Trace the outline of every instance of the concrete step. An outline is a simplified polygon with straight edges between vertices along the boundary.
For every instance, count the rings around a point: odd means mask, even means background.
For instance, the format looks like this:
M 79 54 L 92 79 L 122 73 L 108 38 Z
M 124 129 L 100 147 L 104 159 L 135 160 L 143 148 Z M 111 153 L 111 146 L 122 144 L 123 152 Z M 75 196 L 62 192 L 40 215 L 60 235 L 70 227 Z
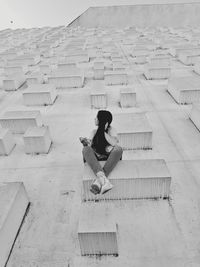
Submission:
M 27 74 L 26 83 L 28 86 L 34 84 L 42 84 L 44 83 L 44 79 L 45 79 L 43 74 L 41 72 L 37 71 L 37 72 L 32 73 L 28 75 Z
M 145 55 L 136 55 L 134 58 L 134 63 L 139 64 L 145 64 L 147 61 L 147 56 Z
M 125 88 L 120 90 L 120 104 L 122 108 L 134 107 L 136 104 L 136 93 L 133 89 L 129 88 Z
M 189 44 L 185 45 L 181 45 L 173 47 L 174 46 L 170 47 L 170 53 L 171 55 L 179 57 L 180 54 L 187 53 L 199 54 L 200 53 L 200 49 L 199 47 L 192 44 Z
M 93 91 L 91 92 L 90 93 L 90 98 L 91 104 L 91 108 L 103 109 L 107 107 L 107 95 L 105 91 Z
M 10 66 L 4 67 L 4 71 L 5 75 L 14 75 L 15 73 L 22 74 L 26 74 L 28 72 L 28 68 L 25 64 L 25 66 Z
M 0 128 L 0 155 L 9 155 L 11 151 L 12 151 L 15 146 L 15 144 L 16 144 L 13 136 L 10 130 L 8 129 L 6 129 Z
M 171 76 L 170 75 L 171 70 L 169 65 L 164 66 L 160 64 L 161 65 L 155 64 L 156 65 L 152 64 L 149 64 L 148 66 L 147 64 L 144 74 L 146 78 L 146 79 L 150 80 L 148 79 L 167 79 Z
M 104 74 L 105 84 L 108 85 L 119 85 L 128 84 L 128 77 L 126 72 L 124 71 L 105 71 Z
M 40 111 L 35 111 L 37 110 L 33 111 L 8 111 L 3 114 L 4 115 L 0 117 L 0 123 L 3 128 L 5 128 L 9 129 L 14 133 L 25 133 L 25 132 L 29 127 L 38 126 L 38 127 L 43 125 L 42 119 Z
M 65 57 L 66 61 L 71 62 L 69 61 L 74 61 L 78 63 L 89 62 L 89 57 L 87 53 L 73 54 L 73 56 L 70 52 L 68 55 L 68 51 L 65 55 Z
M 130 150 L 133 149 L 151 149 L 152 147 L 152 129 L 145 114 L 146 113 L 120 113 L 118 114 L 113 114 L 113 120 L 112 124 L 114 128 L 116 128 L 118 135 L 119 141 L 119 145 L 124 149 Z
M 170 79 L 168 85 L 168 91 L 178 104 L 189 104 L 197 102 L 200 102 L 200 78 L 198 77 L 191 76 L 185 77 L 187 76 L 183 77 L 175 77 Z
M 42 126 L 44 127 L 32 127 L 28 128 L 23 137 L 25 148 L 25 152 L 28 154 L 47 154 L 49 151 L 50 147 L 52 143 L 50 135 L 49 128 L 46 126 Z
M 90 187 L 93 181 L 96 177 L 92 170 L 86 162 L 84 168 L 83 176 L 82 199 L 84 201 L 109 200 L 141 199 L 168 198 L 169 196 L 171 180 L 171 176 L 168 170 L 166 163 L 163 159 L 147 159 L 145 160 L 123 160 L 119 161 L 114 169 L 108 177 L 110 181 L 114 186 L 112 190 L 102 195 L 95 195 L 90 191 Z M 105 162 L 100 162 L 103 166 Z
M 200 66 L 199 61 L 198 64 L 197 62 L 193 68 L 194 73 L 198 74 L 199 76 L 200 74 Z
M 122 61 L 115 61 L 117 62 L 113 61 L 112 64 L 113 71 L 125 71 L 125 66 L 124 66 Z
M 102 69 L 98 68 L 100 69 L 97 68 L 94 68 L 94 79 L 97 80 L 104 80 L 104 68 Z
M 0 266 L 5 266 L 10 254 L 12 248 L 19 231 L 25 215 L 29 204 L 29 200 L 25 189 L 23 183 L 19 182 L 9 183 L 0 184 Z
M 33 66 L 39 63 L 40 61 L 41 60 L 39 55 L 22 55 L 20 56 L 19 56 L 13 59 L 8 60 L 7 64 L 10 66 L 17 65 L 24 65 Z
M 62 71 L 58 71 L 53 73 L 52 74 L 47 76 L 47 80 L 49 84 L 53 84 L 57 87 L 55 88 L 66 88 L 70 87 L 74 88 L 83 87 L 84 79 L 84 74 L 80 71 L 75 71 L 72 73 L 67 73 Z
M 112 219 L 106 211 L 105 207 L 98 205 L 81 205 L 81 212 L 79 220 L 78 233 L 78 237 L 82 256 L 91 255 L 113 255 L 118 256 L 117 231 L 117 226 L 116 222 Z
M 16 75 L 10 75 L 9 77 L 5 77 L 3 80 L 3 90 L 8 91 L 15 91 L 19 89 L 19 87 L 20 87 L 25 83 L 26 79 L 25 75 L 21 74 L 16 74 L 18 75 L 14 74 Z
M 41 74 L 46 74 L 44 75 L 49 74 L 52 72 L 52 68 L 51 64 L 47 64 L 43 63 L 40 65 L 39 66 L 39 72 L 40 70 Z
M 57 94 L 55 85 L 47 84 L 37 84 L 33 85 L 29 85 L 27 89 L 24 93 L 23 91 L 23 98 L 24 104 L 28 106 L 37 105 L 52 105 L 57 97 Z
M 200 131 L 200 104 L 193 104 L 193 106 L 191 112 L 189 116 L 190 120 L 192 121 L 199 131 Z
M 184 64 L 189 66 L 194 65 L 199 62 L 200 57 L 199 54 L 194 55 L 191 53 L 185 54 L 187 53 L 180 53 L 178 57 L 179 60 Z
M 171 61 L 170 63 L 171 59 L 170 56 L 166 55 L 162 55 L 160 56 L 153 56 L 148 60 L 150 60 L 150 64 L 154 64 L 155 66 L 155 64 L 160 65 L 170 65 Z
M 57 64 L 57 70 L 59 71 L 63 71 L 67 72 L 70 71 L 76 71 L 77 68 L 77 64 L 75 63 L 66 62 L 62 62 L 62 63 Z

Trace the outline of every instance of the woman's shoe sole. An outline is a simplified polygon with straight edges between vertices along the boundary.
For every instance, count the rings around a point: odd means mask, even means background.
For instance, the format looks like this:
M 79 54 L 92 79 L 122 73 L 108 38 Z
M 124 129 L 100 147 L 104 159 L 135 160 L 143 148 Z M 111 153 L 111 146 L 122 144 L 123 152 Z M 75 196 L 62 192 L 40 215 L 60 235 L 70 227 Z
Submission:
M 90 190 L 94 195 L 95 193 L 95 195 L 100 193 L 101 191 L 101 190 L 97 185 L 93 184 L 92 183 Z
M 104 191 L 105 192 L 100 192 L 101 195 L 102 193 L 102 195 L 106 193 L 112 189 L 114 187 L 110 188 Z

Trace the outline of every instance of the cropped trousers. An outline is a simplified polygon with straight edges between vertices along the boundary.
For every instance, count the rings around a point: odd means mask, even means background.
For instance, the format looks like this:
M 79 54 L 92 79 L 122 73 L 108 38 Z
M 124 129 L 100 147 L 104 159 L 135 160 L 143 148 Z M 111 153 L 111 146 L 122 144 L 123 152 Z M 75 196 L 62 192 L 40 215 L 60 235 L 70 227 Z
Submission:
M 113 147 L 113 148 L 109 154 L 107 159 L 103 167 L 101 166 L 95 153 L 92 147 L 88 146 L 84 146 L 82 152 L 84 161 L 86 161 L 96 175 L 98 173 L 96 172 L 103 171 L 105 174 L 107 178 L 116 165 L 122 158 L 123 151 L 121 147 L 117 145 Z

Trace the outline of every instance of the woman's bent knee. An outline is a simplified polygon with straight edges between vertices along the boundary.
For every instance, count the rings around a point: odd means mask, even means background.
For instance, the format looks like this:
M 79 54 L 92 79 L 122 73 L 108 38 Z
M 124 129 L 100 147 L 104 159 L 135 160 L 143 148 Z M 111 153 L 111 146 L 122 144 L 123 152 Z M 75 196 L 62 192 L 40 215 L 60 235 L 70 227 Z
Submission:
M 89 146 L 84 146 L 82 150 L 82 154 L 85 155 L 87 153 L 91 150 L 93 149 Z
M 115 147 L 114 145 L 113 152 L 114 152 L 118 154 L 122 155 L 123 151 L 122 147 L 121 147 L 117 145 Z

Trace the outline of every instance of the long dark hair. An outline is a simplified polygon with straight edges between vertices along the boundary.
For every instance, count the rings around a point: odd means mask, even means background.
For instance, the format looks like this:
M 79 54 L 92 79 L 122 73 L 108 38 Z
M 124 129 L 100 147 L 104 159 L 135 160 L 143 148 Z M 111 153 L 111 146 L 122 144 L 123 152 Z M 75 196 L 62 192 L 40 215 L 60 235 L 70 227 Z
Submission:
M 99 110 L 97 114 L 98 124 L 98 128 L 93 138 L 92 143 L 92 147 L 96 152 L 100 154 L 104 154 L 106 153 L 105 149 L 108 144 L 109 144 L 105 138 L 104 132 L 108 132 L 110 125 L 112 121 L 112 115 L 109 111 L 105 110 Z M 108 126 L 105 130 L 105 126 L 107 122 L 108 124 Z

